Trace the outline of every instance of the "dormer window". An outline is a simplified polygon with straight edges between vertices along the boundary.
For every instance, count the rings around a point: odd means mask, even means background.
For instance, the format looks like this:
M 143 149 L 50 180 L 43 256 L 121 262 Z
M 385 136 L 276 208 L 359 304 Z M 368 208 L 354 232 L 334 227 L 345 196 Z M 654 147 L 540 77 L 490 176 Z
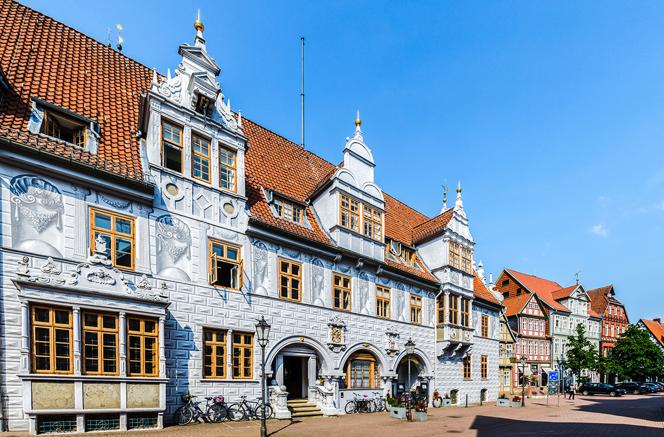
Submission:
M 302 206 L 294 204 L 295 203 L 279 198 L 275 198 L 273 202 L 276 212 L 281 218 L 300 224 L 303 224 L 304 218 L 304 209 Z
M 373 239 L 380 240 L 382 239 L 382 213 L 378 210 L 369 206 L 363 205 L 363 234 Z
M 463 246 L 459 243 L 450 240 L 449 245 L 449 264 L 458 269 L 468 273 L 472 274 L 472 250 Z
M 359 215 L 360 203 L 356 200 L 348 196 L 341 194 L 341 226 L 356 232 L 359 232 Z
M 162 124 L 162 165 L 166 168 L 181 173 L 183 172 L 183 165 L 182 128 L 164 120 Z
M 378 241 L 382 241 L 382 212 L 376 208 L 366 205 L 347 195 L 341 193 L 340 198 L 340 226 L 359 233 L 362 228 L 362 234 L 370 238 Z
M 412 249 L 402 246 L 401 251 L 400 258 L 408 265 L 413 265 L 415 257 L 415 253 Z
M 201 94 L 198 94 L 195 107 L 196 112 L 205 116 L 211 116 L 212 110 L 212 100 L 209 98 Z
M 41 132 L 47 135 L 81 147 L 85 147 L 87 138 L 87 127 L 84 122 L 64 115 L 49 109 L 44 111 L 44 117 L 41 128 Z
M 192 176 L 197 179 L 201 180 L 208 183 L 210 182 L 210 141 L 197 135 L 192 135 Z

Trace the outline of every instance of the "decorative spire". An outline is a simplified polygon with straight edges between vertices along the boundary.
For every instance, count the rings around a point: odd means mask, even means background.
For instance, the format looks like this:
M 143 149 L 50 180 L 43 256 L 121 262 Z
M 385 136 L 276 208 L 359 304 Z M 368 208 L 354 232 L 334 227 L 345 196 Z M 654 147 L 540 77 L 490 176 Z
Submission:
M 153 72 L 152 83 L 154 85 L 158 85 L 158 77 L 156 71 L 157 70 L 153 68 Z
M 447 203 L 447 198 L 448 188 L 446 184 L 444 184 L 442 185 L 443 193 L 443 207 L 442 205 L 441 213 L 443 213 L 446 209 L 447 211 L 447 206 L 446 201 Z
M 458 185 L 456 190 L 457 194 L 455 205 L 455 209 L 463 209 L 462 192 L 461 184 L 459 180 Z
M 197 32 L 195 40 L 195 46 L 205 48 L 205 40 L 203 36 L 204 26 L 204 25 L 200 17 L 200 9 L 198 9 L 197 16 L 197 18 L 194 23 L 194 28 L 195 28 Z
M 239 128 L 241 129 L 242 127 L 242 114 L 241 110 L 238 110 L 238 119 L 237 123 Z
M 354 139 L 358 140 L 363 142 L 363 137 L 361 127 L 362 122 L 360 116 L 360 112 L 358 108 L 357 113 L 357 115 L 355 121 L 355 132 L 353 138 Z

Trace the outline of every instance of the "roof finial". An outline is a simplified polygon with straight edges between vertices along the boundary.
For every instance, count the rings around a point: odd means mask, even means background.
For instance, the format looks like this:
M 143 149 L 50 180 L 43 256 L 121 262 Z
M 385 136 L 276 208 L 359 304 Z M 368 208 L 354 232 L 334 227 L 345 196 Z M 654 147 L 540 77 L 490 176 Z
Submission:
M 460 180 L 458 183 L 457 190 L 456 188 L 457 195 L 455 205 L 455 209 L 463 209 L 462 194 L 461 195 L 462 191 Z
M 577 271 L 575 275 L 576 282 L 577 286 L 580 282 L 580 271 Z
M 457 194 L 461 194 L 462 190 L 460 181 L 458 181 L 458 185 L 456 190 Z
M 204 25 L 200 17 L 200 9 L 198 9 L 197 16 L 197 18 L 194 23 L 194 27 L 197 31 L 195 41 L 195 46 L 204 48 L 205 50 L 205 40 L 203 36 L 204 26 Z
M 358 127 L 360 127 L 362 123 L 360 116 L 360 112 L 358 108 L 357 113 L 356 119 L 355 121 L 355 125 Z
M 443 205 L 441 210 L 441 214 L 443 212 L 447 209 L 447 205 L 446 202 L 447 202 L 447 198 L 448 188 L 446 184 L 442 184 L 443 194 Z
M 355 123 L 355 132 L 353 138 L 354 139 L 363 142 L 363 137 L 361 127 L 362 122 L 360 116 L 360 112 L 358 108 Z

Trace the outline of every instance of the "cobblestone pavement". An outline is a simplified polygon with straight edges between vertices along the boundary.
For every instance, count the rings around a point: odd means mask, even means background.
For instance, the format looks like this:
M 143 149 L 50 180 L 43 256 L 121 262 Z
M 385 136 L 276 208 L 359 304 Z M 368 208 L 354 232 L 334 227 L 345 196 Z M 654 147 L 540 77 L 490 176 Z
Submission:
M 597 396 L 579 397 L 574 401 L 560 399 L 560 407 L 557 406 L 557 398 L 550 398 L 548 407 L 545 399 L 527 400 L 525 408 L 501 408 L 491 405 L 466 408 L 451 408 L 431 409 L 428 422 L 408 423 L 389 418 L 388 414 L 369 414 L 332 417 L 309 418 L 291 422 L 273 420 L 268 422 L 268 431 L 272 437 L 306 437 L 313 436 L 336 437 L 374 436 L 378 437 L 395 436 L 429 436 L 452 435 L 482 437 L 505 436 L 515 437 L 534 436 L 649 437 L 664 437 L 664 394 L 613 398 Z M 236 422 L 215 424 L 197 424 L 184 427 L 171 427 L 158 431 L 94 434 L 109 437 L 129 436 L 134 437 L 162 437 L 166 436 L 183 437 L 255 437 L 259 435 L 259 422 Z M 1 437 L 25 437 L 25 433 L 0 433 Z

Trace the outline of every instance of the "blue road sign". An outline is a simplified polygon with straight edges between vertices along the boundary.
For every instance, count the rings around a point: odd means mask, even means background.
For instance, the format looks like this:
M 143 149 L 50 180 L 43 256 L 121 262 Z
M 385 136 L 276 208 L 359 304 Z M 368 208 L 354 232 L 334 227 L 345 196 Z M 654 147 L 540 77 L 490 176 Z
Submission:
M 548 374 L 549 381 L 555 382 L 553 381 L 558 381 L 559 379 L 558 371 L 552 371 L 548 373 Z

